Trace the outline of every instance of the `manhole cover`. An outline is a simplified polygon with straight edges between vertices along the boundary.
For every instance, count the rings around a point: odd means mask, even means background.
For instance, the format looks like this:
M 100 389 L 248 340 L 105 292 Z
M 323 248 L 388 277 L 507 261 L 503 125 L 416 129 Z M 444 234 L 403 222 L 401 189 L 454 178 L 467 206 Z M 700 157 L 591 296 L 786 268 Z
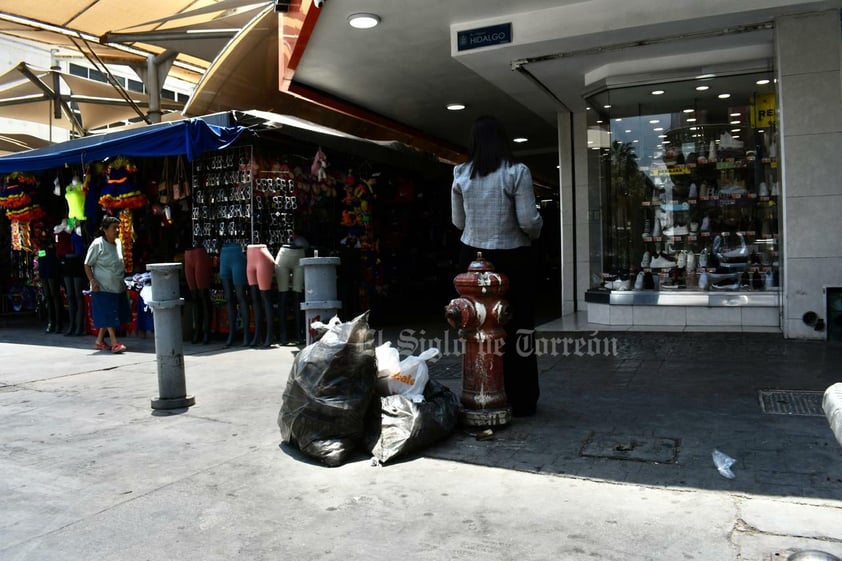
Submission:
M 762 412 L 766 414 L 774 414 L 808 416 L 824 416 L 821 405 L 823 392 L 819 391 L 787 390 L 760 390 L 759 399 Z
M 613 434 L 591 434 L 584 442 L 580 452 L 580 456 L 660 463 L 676 463 L 679 445 L 678 439 L 671 438 L 634 436 Z

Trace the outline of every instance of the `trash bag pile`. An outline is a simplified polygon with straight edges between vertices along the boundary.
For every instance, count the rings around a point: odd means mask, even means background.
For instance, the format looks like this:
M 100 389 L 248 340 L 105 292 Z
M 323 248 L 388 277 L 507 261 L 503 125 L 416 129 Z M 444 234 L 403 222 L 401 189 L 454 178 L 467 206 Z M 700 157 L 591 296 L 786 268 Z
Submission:
M 336 318 L 317 329 L 317 340 L 303 349 L 296 357 L 284 393 L 278 421 L 283 441 L 296 447 L 305 454 L 331 467 L 343 465 L 355 454 L 363 450 L 370 452 L 379 465 L 419 450 L 449 435 L 458 423 L 459 401 L 456 395 L 440 383 L 430 380 L 426 362 L 441 355 L 437 349 L 429 349 L 420 355 L 400 359 L 397 351 L 388 343 L 375 348 L 374 333 L 369 327 L 367 312 L 344 324 Z

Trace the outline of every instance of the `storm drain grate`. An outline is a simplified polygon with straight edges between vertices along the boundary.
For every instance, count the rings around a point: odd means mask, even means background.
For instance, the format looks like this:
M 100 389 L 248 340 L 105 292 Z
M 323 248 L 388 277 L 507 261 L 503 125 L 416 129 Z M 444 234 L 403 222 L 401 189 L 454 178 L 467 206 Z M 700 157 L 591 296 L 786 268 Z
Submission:
M 823 392 L 819 391 L 789 390 L 760 390 L 759 399 L 762 412 L 766 414 L 794 415 L 803 416 L 824 416 L 822 409 Z
M 679 439 L 656 437 L 634 436 L 609 433 L 605 434 L 596 433 L 589 436 L 584 442 L 579 454 L 584 457 L 589 457 L 671 464 L 677 461 L 679 446 Z

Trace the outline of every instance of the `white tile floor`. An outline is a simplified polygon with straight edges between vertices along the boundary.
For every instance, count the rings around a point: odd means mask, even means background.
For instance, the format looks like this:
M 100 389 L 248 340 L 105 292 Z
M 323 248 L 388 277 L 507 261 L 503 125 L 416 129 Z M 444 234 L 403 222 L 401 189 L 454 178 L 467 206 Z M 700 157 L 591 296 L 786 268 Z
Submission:
M 680 326 L 658 325 L 613 325 L 589 323 L 587 311 L 580 311 L 539 325 L 535 328 L 539 332 L 593 332 L 597 331 L 622 332 L 626 331 L 633 332 L 702 332 L 714 330 L 721 332 L 726 331 L 730 332 L 781 333 L 781 329 L 777 327 L 749 326 L 706 326 L 700 325 Z

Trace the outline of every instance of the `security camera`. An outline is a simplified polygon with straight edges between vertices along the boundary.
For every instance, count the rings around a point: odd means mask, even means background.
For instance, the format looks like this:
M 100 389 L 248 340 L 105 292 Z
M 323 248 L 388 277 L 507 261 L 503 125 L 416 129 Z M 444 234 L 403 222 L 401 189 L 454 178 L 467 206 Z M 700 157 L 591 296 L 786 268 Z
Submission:
M 324 4 L 326 0 L 314 0 L 314 3 L 317 8 L 321 8 Z

